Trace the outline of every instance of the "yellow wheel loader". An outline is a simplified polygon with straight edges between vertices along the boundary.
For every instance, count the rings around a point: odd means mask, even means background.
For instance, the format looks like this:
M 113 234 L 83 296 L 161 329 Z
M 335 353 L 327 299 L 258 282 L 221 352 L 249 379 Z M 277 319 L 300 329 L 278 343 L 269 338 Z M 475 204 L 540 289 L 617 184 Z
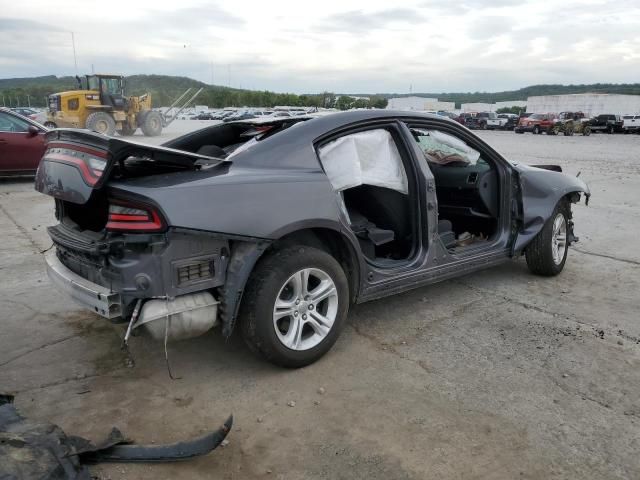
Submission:
M 84 128 L 111 136 L 117 131 L 120 135 L 126 136 L 133 135 L 139 126 L 145 136 L 157 136 L 161 134 L 163 126 L 168 125 L 165 118 L 161 113 L 151 109 L 151 97 L 148 93 L 138 97 L 124 95 L 124 77 L 117 75 L 86 75 L 86 87 L 84 87 L 80 78 L 76 76 L 78 83 L 78 89 L 53 94 L 48 97 L 49 103 L 46 126 L 50 128 L 62 127 L 67 128 Z

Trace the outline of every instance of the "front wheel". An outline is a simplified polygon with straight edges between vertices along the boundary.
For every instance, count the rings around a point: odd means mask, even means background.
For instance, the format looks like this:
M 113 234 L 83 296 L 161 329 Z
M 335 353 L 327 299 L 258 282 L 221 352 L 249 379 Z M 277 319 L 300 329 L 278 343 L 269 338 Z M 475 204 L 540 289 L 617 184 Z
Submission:
M 92 131 L 108 136 L 113 136 L 115 132 L 116 128 L 116 123 L 112 116 L 108 113 L 99 111 L 92 113 L 87 117 L 86 122 L 86 128 Z
M 50 121 L 48 121 L 44 123 L 44 126 L 49 129 L 53 129 L 57 128 L 57 126 L 54 122 Z
M 274 364 L 290 368 L 298 368 L 311 364 L 328 352 L 337 339 L 347 316 L 349 304 L 349 288 L 347 278 L 340 264 L 329 254 L 321 250 L 305 246 L 294 246 L 275 251 L 260 261 L 252 274 L 244 293 L 240 314 L 243 337 L 250 348 Z
M 533 134 L 540 134 L 541 132 L 540 128 L 536 125 L 536 127 L 535 125 L 532 131 Z
M 159 136 L 162 132 L 163 125 L 162 118 L 159 112 L 155 111 L 146 111 L 142 117 L 142 121 L 140 125 L 142 131 L 144 135 L 152 137 Z
M 547 221 L 542 229 L 533 240 L 526 248 L 525 253 L 526 261 L 529 268 L 532 273 L 545 276 L 554 276 L 558 274 L 562 271 L 566 261 L 569 243 L 569 237 L 571 230 L 571 211 L 570 204 L 565 200 L 561 200 L 557 205 L 552 215 Z

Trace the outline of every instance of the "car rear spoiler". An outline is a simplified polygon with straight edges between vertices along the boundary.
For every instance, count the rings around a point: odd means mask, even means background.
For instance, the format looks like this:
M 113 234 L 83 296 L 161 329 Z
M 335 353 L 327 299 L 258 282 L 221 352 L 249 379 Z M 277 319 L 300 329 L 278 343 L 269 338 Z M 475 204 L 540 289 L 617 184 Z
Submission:
M 84 204 L 89 198 L 92 191 L 100 189 L 106 182 L 114 168 L 119 165 L 124 171 L 124 161 L 131 157 L 139 158 L 160 165 L 169 165 L 186 169 L 196 169 L 204 165 L 213 166 L 228 161 L 223 159 L 168 147 L 149 145 L 119 138 L 109 137 L 85 130 L 73 129 L 55 129 L 45 134 L 46 149 L 36 174 L 35 188 L 42 193 L 75 203 Z
M 198 160 L 222 162 L 228 160 L 162 146 L 151 145 L 121 138 L 106 136 L 86 130 L 58 128 L 48 132 L 45 137 L 47 145 L 53 143 L 68 142 L 72 144 L 84 145 L 108 152 L 113 160 L 117 162 L 132 156 L 148 158 L 163 163 L 172 163 L 178 165 L 191 165 Z

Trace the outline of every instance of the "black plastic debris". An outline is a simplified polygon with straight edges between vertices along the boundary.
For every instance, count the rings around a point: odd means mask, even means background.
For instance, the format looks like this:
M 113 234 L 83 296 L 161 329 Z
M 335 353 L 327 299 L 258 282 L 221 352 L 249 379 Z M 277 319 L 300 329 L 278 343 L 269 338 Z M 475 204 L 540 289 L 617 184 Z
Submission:
M 167 462 L 183 460 L 209 453 L 221 444 L 232 427 L 233 417 L 229 417 L 222 427 L 215 431 L 193 440 L 164 445 L 131 445 L 117 428 L 113 429 L 104 441 L 94 444 L 84 438 L 66 435 L 62 429 L 54 424 L 33 422 L 20 415 L 13 404 L 13 396 L 0 394 L 0 464 L 0 480 L 16 480 L 42 478 L 53 480 L 91 480 L 87 464 L 103 462 Z

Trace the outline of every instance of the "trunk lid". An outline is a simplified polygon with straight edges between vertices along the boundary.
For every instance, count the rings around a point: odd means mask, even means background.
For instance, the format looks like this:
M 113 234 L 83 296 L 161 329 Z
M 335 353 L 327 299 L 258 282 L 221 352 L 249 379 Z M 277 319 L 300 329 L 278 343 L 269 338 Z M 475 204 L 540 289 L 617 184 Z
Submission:
M 153 146 L 122 139 L 109 137 L 84 130 L 68 129 L 57 129 L 46 133 L 46 149 L 38 168 L 35 181 L 35 190 L 63 201 L 79 205 L 89 203 L 111 178 L 129 178 L 188 170 L 194 170 L 207 166 L 218 165 L 226 160 L 195 153 L 159 146 Z

